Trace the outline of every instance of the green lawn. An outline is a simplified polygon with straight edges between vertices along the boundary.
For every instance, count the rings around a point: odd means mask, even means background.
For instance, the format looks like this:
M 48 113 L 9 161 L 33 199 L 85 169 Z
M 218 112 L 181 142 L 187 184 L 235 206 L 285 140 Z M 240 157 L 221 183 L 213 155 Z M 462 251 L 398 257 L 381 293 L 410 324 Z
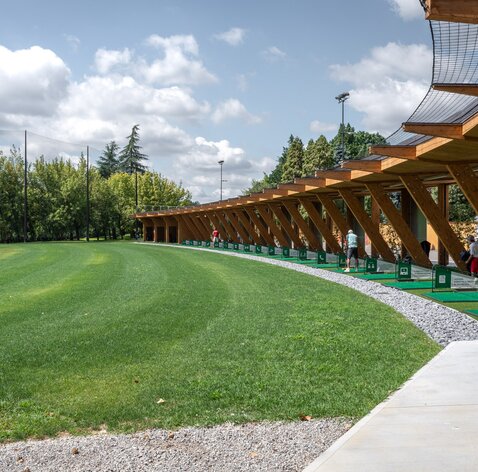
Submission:
M 77 243 L 0 245 L 0 440 L 54 435 L 64 430 L 79 434 L 106 426 L 110 430 L 130 431 L 150 427 L 174 428 L 184 425 L 206 425 L 228 421 L 241 422 L 268 419 L 297 419 L 300 415 L 360 417 L 365 414 L 439 351 L 439 347 L 395 311 L 347 288 L 303 274 L 261 263 L 207 252 L 130 243 Z

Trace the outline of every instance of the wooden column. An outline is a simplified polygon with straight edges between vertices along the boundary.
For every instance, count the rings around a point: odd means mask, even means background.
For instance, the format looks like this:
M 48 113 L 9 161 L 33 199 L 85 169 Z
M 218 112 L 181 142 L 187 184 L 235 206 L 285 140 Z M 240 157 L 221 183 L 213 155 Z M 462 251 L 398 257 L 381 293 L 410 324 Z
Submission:
M 372 197 L 380 207 L 394 229 L 397 233 L 403 245 L 416 264 L 426 267 L 431 267 L 432 265 L 422 248 L 418 240 L 415 236 L 404 218 L 395 206 L 381 185 L 377 183 L 367 183 L 366 185 Z
M 267 227 L 263 224 L 261 220 L 256 214 L 254 208 L 250 207 L 245 207 L 244 210 L 251 219 L 254 224 L 264 240 L 268 245 L 275 245 L 274 238 L 270 235 Z
M 274 220 L 272 213 L 269 208 L 265 205 L 257 205 L 256 208 L 264 221 L 269 227 L 272 233 L 277 240 L 280 246 L 287 246 L 289 245 L 287 241 L 283 235 L 281 229 L 277 225 Z
M 447 167 L 450 173 L 460 188 L 478 216 L 478 178 L 472 168 L 469 164 L 448 164 Z
M 351 210 L 358 222 L 370 239 L 372 244 L 375 246 L 383 259 L 390 262 L 395 262 L 395 257 L 392 251 L 380 233 L 378 228 L 375 226 L 363 207 L 363 205 L 353 193 L 349 190 L 343 189 L 339 189 L 339 192 L 350 210 Z
M 347 233 L 350 228 L 347 222 L 342 214 L 330 196 L 323 194 L 317 194 L 317 196 L 323 205 L 326 211 L 341 233 L 345 237 Z M 362 247 L 358 247 L 359 256 L 363 257 L 367 255 Z
M 291 240 L 293 243 L 295 248 L 303 247 L 303 244 L 299 237 L 294 230 L 292 226 L 288 220 L 286 215 L 283 212 L 280 204 L 268 204 L 269 207 L 273 212 L 279 221 L 282 228 Z
M 232 210 L 226 210 L 225 213 L 232 225 L 234 227 L 241 237 L 244 243 L 253 243 L 253 240 L 251 236 L 247 233 L 246 229 L 242 226 L 237 217 Z
M 249 219 L 248 214 L 244 213 L 242 209 L 237 209 L 235 213 L 240 223 L 245 229 L 249 234 L 253 241 L 257 245 L 263 245 L 265 240 L 257 232 L 254 228 Z
M 297 207 L 297 203 L 292 201 L 282 201 L 283 204 L 309 243 L 309 248 L 312 250 L 318 250 L 320 246 L 320 242 L 319 241 L 300 213 Z
M 154 221 L 153 224 L 153 242 L 158 242 L 158 232 L 157 228 L 158 226 L 156 221 Z
M 447 184 L 439 184 L 438 187 L 438 206 L 440 210 L 441 216 L 447 221 L 449 221 L 449 189 Z M 438 262 L 440 265 L 447 266 L 449 262 L 449 256 L 447 251 L 445 247 L 440 239 L 438 239 L 438 245 L 437 249 L 438 253 Z
M 447 219 L 443 218 L 439 208 L 435 203 L 429 192 L 423 185 L 420 179 L 414 175 L 401 175 L 400 178 L 410 193 L 412 197 L 430 224 L 433 228 L 458 267 L 462 270 L 466 272 L 466 264 L 460 258 L 460 252 L 465 249 L 451 227 Z
M 164 218 L 164 235 L 165 243 L 169 243 L 169 222 L 167 218 Z
M 377 228 L 378 231 L 380 231 L 380 207 L 375 199 L 371 197 L 371 217 L 373 225 Z M 372 258 L 373 257 L 377 257 L 379 253 L 378 249 L 376 248 L 374 244 L 372 244 L 371 251 Z
M 314 203 L 311 199 L 303 198 L 299 198 L 299 200 L 308 214 L 311 220 L 321 234 L 324 239 L 325 239 L 329 252 L 336 253 L 341 251 L 341 247 L 327 225 L 327 224 L 317 210 L 313 203 Z

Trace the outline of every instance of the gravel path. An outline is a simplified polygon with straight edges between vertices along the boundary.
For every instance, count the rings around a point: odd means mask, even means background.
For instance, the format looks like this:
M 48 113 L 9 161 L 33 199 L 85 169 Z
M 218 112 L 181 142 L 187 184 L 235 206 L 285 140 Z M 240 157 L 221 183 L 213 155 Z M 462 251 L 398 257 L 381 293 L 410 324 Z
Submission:
M 347 419 L 335 418 L 290 423 L 276 422 L 239 425 L 226 424 L 210 428 L 185 428 L 173 433 L 162 430 L 154 430 L 128 435 L 116 435 L 104 434 L 86 437 L 68 437 L 39 441 L 29 441 L 0 445 L 0 471 L 11 472 L 62 472 L 89 471 L 93 472 L 132 471 L 198 472 L 207 471 L 299 471 L 316 458 L 352 426 Z M 345 275 L 274 259 L 260 258 L 262 262 L 280 266 L 322 278 L 357 290 L 392 307 L 410 320 L 443 347 L 454 340 L 478 340 L 478 323 L 463 313 L 436 303 L 381 284 Z M 258 260 L 257 256 L 238 253 L 220 253 L 236 257 Z M 210 250 L 175 245 L 181 249 L 198 250 Z

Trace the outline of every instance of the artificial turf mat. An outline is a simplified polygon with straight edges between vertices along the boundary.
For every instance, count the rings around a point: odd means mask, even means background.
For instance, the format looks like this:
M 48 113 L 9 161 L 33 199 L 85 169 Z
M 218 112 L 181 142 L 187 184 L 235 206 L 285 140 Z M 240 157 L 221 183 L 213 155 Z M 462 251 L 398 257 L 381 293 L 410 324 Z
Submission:
M 475 316 L 478 316 L 478 310 L 474 309 L 472 310 L 467 310 L 467 313 L 471 314 Z
M 396 275 L 393 273 L 372 273 L 368 274 L 357 274 L 356 277 L 361 278 L 368 280 L 392 279 L 396 279 Z
M 426 289 L 432 289 L 432 281 L 398 281 L 396 282 L 384 282 L 383 285 L 396 288 L 402 290 Z
M 423 295 L 427 297 L 441 302 L 474 302 L 474 301 L 478 302 L 478 292 L 428 292 Z

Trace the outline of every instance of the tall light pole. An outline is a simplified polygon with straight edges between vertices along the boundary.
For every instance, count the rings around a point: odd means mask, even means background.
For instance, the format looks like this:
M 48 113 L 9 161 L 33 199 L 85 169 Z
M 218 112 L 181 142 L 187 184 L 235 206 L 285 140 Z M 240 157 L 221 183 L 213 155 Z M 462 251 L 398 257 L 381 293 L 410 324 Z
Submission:
M 341 142 L 341 160 L 343 161 L 345 158 L 345 137 L 344 116 L 344 105 L 345 101 L 349 98 L 349 94 L 348 92 L 344 92 L 335 97 L 338 102 L 342 105 L 342 118 L 341 125 L 342 123 Z
M 220 201 L 222 201 L 223 187 L 222 189 L 223 179 L 223 168 L 224 160 L 221 160 L 217 162 L 220 166 Z

